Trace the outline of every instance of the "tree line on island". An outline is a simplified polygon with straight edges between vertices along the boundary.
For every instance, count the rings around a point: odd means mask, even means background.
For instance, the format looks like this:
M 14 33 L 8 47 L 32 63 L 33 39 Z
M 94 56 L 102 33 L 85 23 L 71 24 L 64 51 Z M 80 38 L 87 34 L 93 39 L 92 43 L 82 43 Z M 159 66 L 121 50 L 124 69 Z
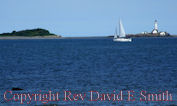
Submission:
M 51 33 L 47 30 L 45 29 L 37 28 L 35 29 L 31 29 L 19 31 L 13 31 L 10 33 L 4 33 L 0 34 L 0 36 L 5 36 L 3 37 L 8 36 L 25 36 L 29 37 L 40 36 L 58 36 L 56 35 Z

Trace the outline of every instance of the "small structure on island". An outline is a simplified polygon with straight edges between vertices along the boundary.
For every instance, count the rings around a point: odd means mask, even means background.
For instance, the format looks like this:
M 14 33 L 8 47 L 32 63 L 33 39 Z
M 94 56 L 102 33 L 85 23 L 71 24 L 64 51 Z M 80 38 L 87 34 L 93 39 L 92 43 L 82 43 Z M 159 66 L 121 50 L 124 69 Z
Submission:
M 148 34 L 148 32 L 144 31 L 145 32 L 141 32 L 141 34 Z
M 164 36 L 168 33 L 164 32 L 160 32 L 161 37 L 162 36 Z

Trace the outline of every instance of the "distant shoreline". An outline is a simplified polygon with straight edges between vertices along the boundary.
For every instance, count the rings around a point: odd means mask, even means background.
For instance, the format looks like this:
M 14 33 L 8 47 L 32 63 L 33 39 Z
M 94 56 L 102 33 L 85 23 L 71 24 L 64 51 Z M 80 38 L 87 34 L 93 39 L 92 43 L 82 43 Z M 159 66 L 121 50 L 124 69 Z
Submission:
M 13 40 L 24 39 L 89 39 L 104 38 L 113 38 L 113 36 L 97 36 L 83 37 L 67 37 L 53 36 L 33 36 L 29 37 L 23 36 L 15 36 L 11 37 L 13 36 L 8 36 L 4 37 L 0 36 L 0 40 L 7 40 L 5 39 L 9 40 Z M 176 35 L 173 35 L 169 36 L 135 36 L 131 38 L 142 38 L 140 37 L 144 38 L 142 37 L 150 38 L 157 37 L 162 38 L 177 37 Z

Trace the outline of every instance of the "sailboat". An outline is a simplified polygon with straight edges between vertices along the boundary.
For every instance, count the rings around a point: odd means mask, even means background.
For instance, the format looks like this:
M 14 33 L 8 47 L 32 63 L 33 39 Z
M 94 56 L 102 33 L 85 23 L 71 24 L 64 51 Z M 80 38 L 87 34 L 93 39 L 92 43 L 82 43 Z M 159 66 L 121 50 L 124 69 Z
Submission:
M 113 41 L 124 42 L 130 42 L 133 40 L 130 38 L 126 38 L 126 36 L 124 28 L 122 23 L 120 19 L 119 26 L 119 35 L 117 35 L 117 26 L 116 28 Z

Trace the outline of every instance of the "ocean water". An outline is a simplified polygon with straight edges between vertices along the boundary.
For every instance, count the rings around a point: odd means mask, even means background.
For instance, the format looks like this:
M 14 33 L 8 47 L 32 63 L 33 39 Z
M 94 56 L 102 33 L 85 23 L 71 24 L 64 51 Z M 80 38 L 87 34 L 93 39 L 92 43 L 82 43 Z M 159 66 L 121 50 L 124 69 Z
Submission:
M 46 93 L 51 90 L 54 93 L 59 92 L 61 100 L 57 101 L 48 101 L 48 104 L 71 105 L 143 105 L 172 105 L 177 104 L 177 63 L 177 38 L 133 38 L 133 42 L 126 43 L 114 42 L 109 38 L 89 38 L 87 39 L 68 39 L 34 40 L 0 40 L 0 105 L 20 105 L 20 101 L 6 101 L 4 98 L 4 94 L 7 90 L 16 93 Z M 172 94 L 173 101 L 140 101 L 140 93 L 142 90 L 151 93 L 157 93 L 167 91 Z M 122 90 L 123 92 L 123 101 L 111 101 L 107 100 L 103 101 L 99 100 L 93 101 L 89 101 L 90 97 L 90 91 L 96 91 L 100 93 L 118 93 Z M 64 91 L 71 91 L 72 94 L 77 93 L 86 93 L 86 100 L 71 101 L 67 98 L 68 101 L 64 101 Z M 26 99 L 22 105 L 41 105 L 45 103 L 41 101 L 35 101 L 33 100 L 28 104 Z M 127 101 L 129 90 L 134 90 L 134 95 L 135 101 Z M 13 87 L 24 89 L 20 91 L 11 91 Z M 98 94 L 94 92 L 94 98 L 98 98 Z M 8 98 L 13 97 L 8 93 L 10 95 Z

